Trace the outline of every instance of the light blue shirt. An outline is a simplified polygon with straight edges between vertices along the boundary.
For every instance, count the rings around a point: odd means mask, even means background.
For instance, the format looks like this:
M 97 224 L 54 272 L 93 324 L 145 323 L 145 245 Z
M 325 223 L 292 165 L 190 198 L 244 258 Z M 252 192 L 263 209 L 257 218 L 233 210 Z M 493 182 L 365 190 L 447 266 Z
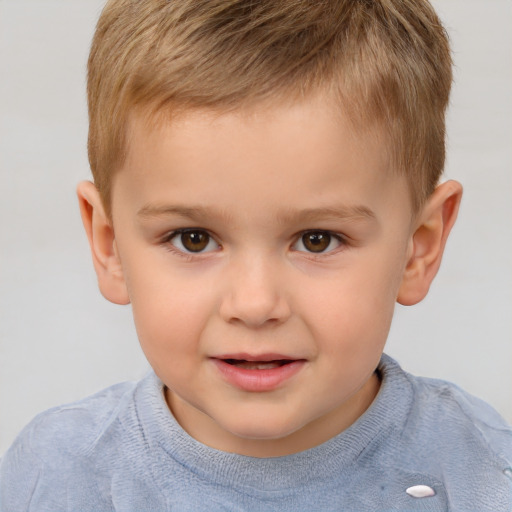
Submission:
M 348 429 L 318 447 L 286 457 L 254 458 L 214 450 L 194 440 L 176 422 L 165 403 L 162 384 L 153 373 L 138 383 L 122 383 L 76 403 L 55 408 L 36 417 L 21 433 L 0 464 L 0 512 L 37 511 L 103 512 L 108 511 L 319 511 L 474 511 L 511 512 L 512 505 L 512 430 L 490 406 L 446 382 L 414 377 L 406 373 L 389 357 L 383 356 L 379 369 L 383 383 L 378 395 L 366 413 Z

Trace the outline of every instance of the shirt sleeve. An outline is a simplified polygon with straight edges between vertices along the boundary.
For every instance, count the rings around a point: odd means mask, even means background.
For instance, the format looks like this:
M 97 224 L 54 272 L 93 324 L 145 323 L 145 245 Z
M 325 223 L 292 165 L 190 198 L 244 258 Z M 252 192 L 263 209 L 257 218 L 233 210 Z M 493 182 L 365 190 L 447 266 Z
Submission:
M 40 480 L 42 469 L 42 465 L 39 459 L 31 450 L 29 444 L 29 432 L 25 431 L 18 438 L 0 461 L 0 512 L 16 512 L 29 511 L 33 497 L 36 493 Z

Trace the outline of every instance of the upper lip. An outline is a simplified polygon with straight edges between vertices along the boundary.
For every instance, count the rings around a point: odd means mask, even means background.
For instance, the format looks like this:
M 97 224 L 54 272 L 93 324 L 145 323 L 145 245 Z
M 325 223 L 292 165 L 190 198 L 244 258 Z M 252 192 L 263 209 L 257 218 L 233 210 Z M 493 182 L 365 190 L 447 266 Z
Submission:
M 302 359 L 304 358 L 298 358 L 291 356 L 275 353 L 254 354 L 242 353 L 234 353 L 232 354 L 224 354 L 212 357 L 213 359 L 224 360 L 234 360 L 254 362 L 260 362 L 283 361 L 293 361 Z

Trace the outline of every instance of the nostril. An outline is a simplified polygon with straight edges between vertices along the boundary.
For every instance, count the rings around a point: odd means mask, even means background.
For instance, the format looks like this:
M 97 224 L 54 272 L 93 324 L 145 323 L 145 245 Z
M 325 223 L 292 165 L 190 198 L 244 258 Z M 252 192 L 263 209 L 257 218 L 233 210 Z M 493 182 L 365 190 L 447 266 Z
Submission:
M 237 290 L 238 293 L 232 293 L 225 297 L 220 307 L 220 314 L 224 321 L 233 324 L 239 323 L 253 329 L 263 327 L 267 327 L 279 325 L 287 319 L 290 315 L 290 309 L 286 300 L 275 290 L 256 290 L 248 289 L 245 293 L 241 293 L 241 290 Z

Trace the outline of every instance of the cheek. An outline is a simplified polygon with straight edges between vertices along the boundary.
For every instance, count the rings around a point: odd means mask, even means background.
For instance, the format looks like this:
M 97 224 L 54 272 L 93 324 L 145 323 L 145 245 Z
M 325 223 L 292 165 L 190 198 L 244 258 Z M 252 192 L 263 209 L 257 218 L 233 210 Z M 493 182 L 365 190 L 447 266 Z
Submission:
M 211 286 L 201 286 L 193 280 L 154 270 L 153 272 L 146 271 L 139 274 L 132 274 L 129 281 L 129 288 L 135 324 L 140 343 L 142 348 L 153 367 L 165 363 L 166 367 L 178 359 L 180 354 L 191 354 L 196 352 L 203 331 L 208 322 L 215 305 L 215 299 L 211 293 Z
M 321 340 L 329 340 L 327 349 L 332 355 L 341 353 L 347 354 L 384 346 L 390 327 L 400 279 L 398 259 L 394 257 L 377 259 L 372 257 L 365 260 L 360 258 L 356 264 L 350 265 L 323 282 L 311 283 L 307 294 L 303 296 L 303 310 L 308 312 L 305 316 L 316 339 Z

